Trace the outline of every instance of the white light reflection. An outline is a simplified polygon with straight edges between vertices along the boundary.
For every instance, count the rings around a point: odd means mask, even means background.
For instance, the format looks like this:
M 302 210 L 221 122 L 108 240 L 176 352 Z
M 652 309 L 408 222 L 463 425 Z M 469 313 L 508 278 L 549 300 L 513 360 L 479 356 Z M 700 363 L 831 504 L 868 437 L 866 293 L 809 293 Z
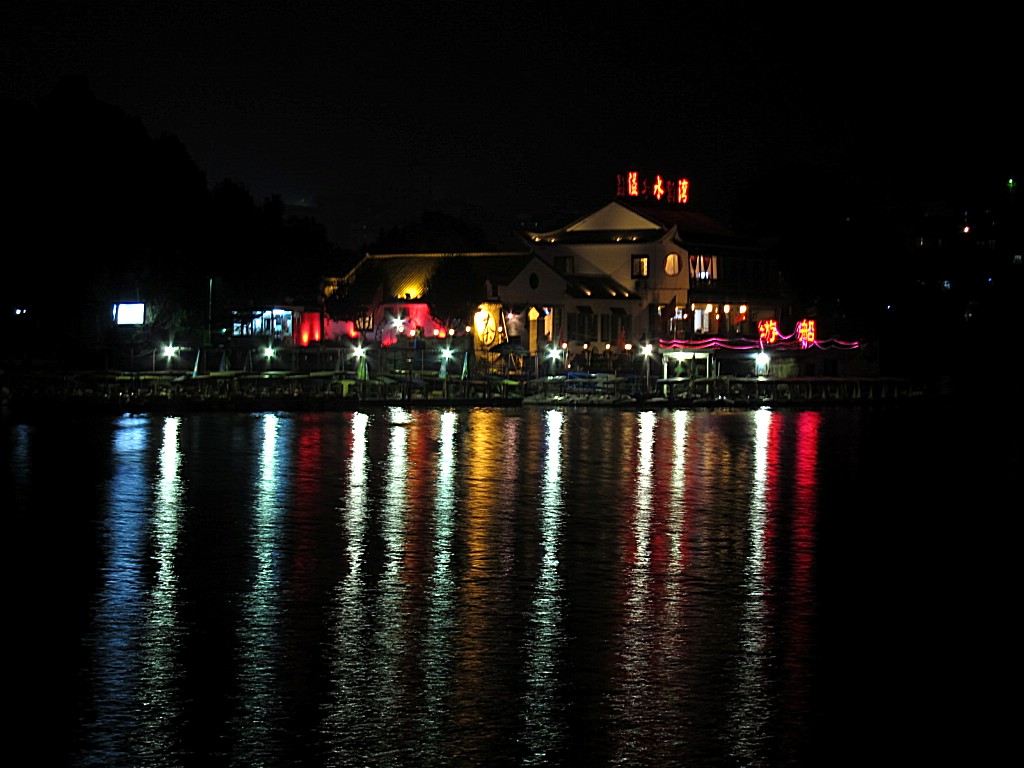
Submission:
M 763 753 L 763 746 L 760 742 L 770 710 L 766 667 L 769 651 L 768 603 L 765 553 L 766 527 L 771 512 L 769 505 L 772 420 L 779 417 L 767 408 L 753 412 L 754 430 L 751 494 L 747 524 L 750 542 L 744 569 L 744 589 L 745 597 L 740 627 L 742 652 L 738 659 L 737 696 L 730 713 L 735 753 L 749 758 Z
M 276 668 L 282 657 L 278 649 L 280 640 L 274 629 L 280 626 L 279 588 L 281 579 L 279 559 L 282 530 L 283 501 L 287 494 L 287 464 L 279 464 L 280 443 L 284 443 L 281 433 L 287 422 L 275 414 L 269 413 L 262 416 L 263 438 L 260 451 L 254 514 L 253 546 L 256 563 L 252 589 L 245 599 L 238 641 L 241 697 L 241 711 L 235 726 L 239 735 L 236 748 L 241 752 L 274 742 L 274 715 L 281 710 Z M 244 755 L 246 762 L 257 763 L 259 755 Z
M 751 539 L 751 545 L 746 567 L 748 590 L 750 595 L 763 595 L 765 546 L 765 526 L 768 512 L 767 499 L 769 476 L 769 433 L 774 413 L 768 409 L 761 409 L 754 412 L 755 428 L 754 453 L 754 475 L 752 479 L 752 492 L 748 522 Z
M 385 568 L 382 596 L 393 598 L 401 594 L 400 573 L 404 548 L 403 528 L 404 524 L 404 510 L 406 502 L 407 454 L 408 424 L 411 420 L 411 414 L 404 409 L 391 408 L 391 422 L 388 464 L 386 468 L 387 480 L 383 521 L 383 533 L 385 544 Z M 398 606 L 389 600 L 386 607 L 392 610 Z
M 356 412 L 352 418 L 352 451 L 349 468 L 349 492 L 340 502 L 348 542 L 349 570 L 345 580 L 338 586 L 332 619 L 332 706 L 325 713 L 324 730 L 333 754 L 369 764 L 389 749 L 386 745 L 402 733 L 399 702 L 404 685 L 402 677 L 405 583 L 403 571 L 408 463 L 408 432 L 414 421 L 409 411 L 394 406 L 375 416 Z M 380 580 L 374 581 L 378 554 L 366 547 L 378 534 L 382 543 Z M 385 435 L 386 456 L 378 460 L 372 450 L 381 446 Z M 367 718 L 367 708 L 376 710 Z M 394 706 L 379 706 L 388 701 Z
M 564 414 L 561 410 L 552 409 L 546 412 L 546 449 L 544 454 L 543 483 L 540 489 L 539 507 L 540 541 L 543 551 L 536 585 L 531 624 L 526 641 L 526 690 L 523 735 L 530 748 L 523 764 L 544 766 L 566 737 L 564 720 L 556 713 L 557 669 L 559 652 L 564 645 L 562 579 L 559 572 L 559 546 L 563 528 L 562 441 Z
M 355 412 L 351 418 L 351 451 L 347 466 L 348 479 L 346 491 L 340 500 L 340 509 L 347 545 L 348 573 L 337 589 L 331 619 L 333 648 L 331 654 L 333 689 L 331 693 L 332 705 L 325 714 L 324 730 L 335 754 L 344 755 L 354 751 L 354 745 L 362 741 L 363 735 L 352 730 L 352 723 L 360 722 L 361 708 L 365 707 L 367 699 L 366 687 L 374 672 L 374 660 L 368 657 L 362 633 L 354 632 L 351 628 L 373 626 L 373 605 L 364 597 L 368 590 L 365 571 L 367 524 L 370 511 L 369 491 L 370 465 L 368 438 L 371 420 L 365 412 Z
M 467 419 L 466 415 L 460 416 L 450 410 L 441 414 L 438 443 L 437 472 L 435 502 L 435 554 L 434 587 L 443 586 L 447 591 L 451 586 L 450 562 L 451 556 L 451 542 L 453 519 L 457 506 L 455 483 L 456 437 L 460 418 Z
M 457 595 L 451 560 L 458 502 L 455 470 L 458 451 L 457 440 L 461 420 L 465 420 L 468 415 L 447 411 L 441 414 L 439 427 L 436 488 L 434 500 L 433 570 L 430 581 L 427 608 L 428 612 L 423 664 L 426 706 L 429 716 L 424 721 L 428 754 L 444 754 L 448 732 L 443 714 L 448 705 L 451 675 L 451 659 Z
M 140 713 L 144 712 L 148 692 L 143 683 L 141 634 L 146 624 L 145 617 L 147 586 L 143 572 L 146 556 L 145 551 L 150 482 L 145 450 L 148 437 L 148 426 L 145 418 L 123 418 L 118 421 L 113 438 L 113 474 L 109 485 L 103 525 L 104 583 L 99 595 L 91 636 L 95 644 L 95 687 L 98 697 L 95 703 L 93 722 L 86 724 L 95 758 L 103 763 L 105 756 L 116 762 L 115 756 L 136 753 L 135 745 L 126 742 L 130 736 L 120 724 L 126 721 L 137 721 Z
M 352 418 L 352 451 L 349 463 L 348 492 L 343 511 L 349 561 L 349 570 L 345 580 L 344 588 L 349 597 L 354 599 L 358 598 L 361 587 L 365 539 L 367 504 L 368 460 L 366 441 L 369 418 L 367 414 L 357 411 Z
M 643 602 L 646 592 L 645 585 L 649 575 L 651 534 L 650 527 L 652 507 L 653 479 L 654 430 L 657 418 L 653 411 L 643 411 L 638 415 L 639 433 L 637 440 L 636 473 L 635 484 L 636 492 L 634 537 L 636 546 L 635 565 L 633 572 L 633 588 L 631 592 L 631 603 L 635 609 Z
M 632 530 L 632 563 L 626 576 L 628 582 L 621 636 L 617 641 L 620 651 L 621 690 L 617 691 L 612 703 L 616 717 L 629 718 L 641 734 L 647 730 L 649 720 L 668 716 L 654 682 L 660 676 L 662 664 L 670 664 L 671 660 L 661 656 L 666 653 L 664 631 L 651 588 L 651 521 L 654 486 L 654 447 L 657 416 L 653 411 L 642 411 L 637 416 L 637 423 Z M 636 743 L 628 737 L 616 741 L 612 762 L 629 764 L 637 760 L 643 762 L 650 757 L 645 751 L 650 745 Z M 682 625 L 671 628 L 677 636 Z
M 156 483 L 153 514 L 154 558 L 157 568 L 145 638 L 145 673 L 150 685 L 146 703 L 153 714 L 152 720 L 147 718 L 148 737 L 144 742 L 157 754 L 164 754 L 169 746 L 168 735 L 163 732 L 167 723 L 174 722 L 179 708 L 175 702 L 176 674 L 175 659 L 179 649 L 180 628 L 177 609 L 178 583 L 175 560 L 183 511 L 184 488 L 181 473 L 182 458 L 179 444 L 180 418 L 170 417 L 164 420 Z
M 672 412 L 673 434 L 673 444 L 670 481 L 669 514 L 669 538 L 671 546 L 670 560 L 667 564 L 668 571 L 674 574 L 680 573 L 685 567 L 682 556 L 684 549 L 684 534 L 686 522 L 686 511 L 684 502 L 686 485 L 686 450 L 688 438 L 690 411 L 686 409 L 678 409 Z M 682 585 L 676 578 L 668 582 L 676 589 Z M 672 597 L 682 599 L 680 595 L 673 593 Z M 673 605 L 678 605 L 678 601 L 673 601 Z
M 406 593 L 402 567 L 406 547 L 404 526 L 406 518 L 408 461 L 408 426 L 412 420 L 410 411 L 399 408 L 391 408 L 387 466 L 385 467 L 386 483 L 382 521 L 382 534 L 384 541 L 384 570 L 377 594 L 378 598 L 374 611 L 376 619 L 372 650 L 375 656 L 372 671 L 373 701 L 383 702 L 392 697 L 399 697 L 404 687 L 400 671 L 403 658 L 403 632 L 405 623 L 404 598 Z M 399 714 L 397 707 L 381 711 L 372 726 L 372 738 L 384 741 L 393 735 L 400 726 L 396 719 Z
M 154 557 L 158 565 L 156 584 L 154 590 L 154 612 L 158 614 L 164 610 L 173 611 L 177 576 L 174 570 L 174 556 L 178 539 L 183 493 L 182 479 L 180 475 L 182 461 L 178 438 L 181 420 L 175 417 L 165 419 L 159 461 L 159 472 L 156 485 L 156 496 L 154 513 L 155 531 L 155 550 Z

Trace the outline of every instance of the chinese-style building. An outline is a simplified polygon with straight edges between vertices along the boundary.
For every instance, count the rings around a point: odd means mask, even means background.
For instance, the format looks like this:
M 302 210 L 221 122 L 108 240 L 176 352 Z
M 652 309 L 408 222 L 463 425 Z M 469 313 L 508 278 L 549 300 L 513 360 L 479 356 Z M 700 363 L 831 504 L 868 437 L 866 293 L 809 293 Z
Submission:
M 612 356 L 649 347 L 660 352 L 667 373 L 685 359 L 692 374 L 700 366 L 710 373 L 712 360 L 743 357 L 740 373 L 755 373 L 754 351 L 790 352 L 821 347 L 813 320 L 789 321 L 783 317 L 782 279 L 770 250 L 689 207 L 690 181 L 631 173 L 620 176 L 615 199 L 598 209 L 554 229 L 518 229 L 522 251 L 367 253 L 347 274 L 324 278 L 324 306 L 292 316 L 293 345 L 336 344 L 358 340 L 385 348 L 420 341 L 471 338 L 474 352 L 485 357 L 492 350 L 513 348 L 539 368 L 537 361 L 556 354 L 564 364 L 583 355 Z M 438 318 L 432 314 L 431 286 L 442 280 L 454 284 L 462 300 L 464 317 Z M 328 310 L 332 298 L 343 295 L 362 282 L 362 315 L 344 321 Z
M 643 338 L 654 340 L 714 336 L 755 335 L 759 320 L 780 317 L 782 301 L 778 269 L 765 250 L 704 215 L 684 209 L 616 200 L 591 214 L 553 231 L 523 233 L 539 256 L 562 273 L 578 279 L 602 275 L 620 291 L 635 298 L 626 326 L 631 341 Z M 588 295 L 565 302 L 571 341 L 578 335 L 604 341 L 592 333 L 590 317 L 595 313 Z M 609 323 L 592 323 L 601 329 Z
M 683 178 L 665 182 L 659 175 L 649 181 L 628 173 L 619 184 L 620 195 L 600 209 L 550 231 L 518 230 L 525 247 L 522 252 L 368 254 L 348 274 L 326 281 L 328 295 L 369 268 L 380 272 L 381 296 L 359 330 L 382 344 L 391 343 L 399 326 L 408 332 L 418 329 L 427 336 L 447 333 L 454 329 L 438 328 L 423 303 L 430 278 L 444 258 L 461 258 L 474 275 L 469 301 L 493 307 L 496 335 L 484 344 L 516 341 L 530 348 L 545 344 L 567 344 L 569 348 L 710 336 L 756 335 L 758 321 L 779 318 L 782 304 L 778 269 L 764 249 L 702 214 L 688 209 L 689 182 Z M 354 327 L 341 332 L 353 336 Z M 327 330 L 326 339 L 338 333 Z

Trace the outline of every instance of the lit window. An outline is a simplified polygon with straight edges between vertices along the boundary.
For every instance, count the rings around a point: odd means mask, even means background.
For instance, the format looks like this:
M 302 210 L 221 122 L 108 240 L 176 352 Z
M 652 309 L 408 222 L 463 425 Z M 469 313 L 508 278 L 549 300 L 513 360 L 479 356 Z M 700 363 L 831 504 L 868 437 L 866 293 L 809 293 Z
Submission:
M 689 272 L 691 280 L 699 282 L 709 283 L 717 280 L 717 256 L 712 256 L 698 255 L 690 254 L 690 272 Z
M 678 274 L 680 270 L 679 255 L 675 252 L 667 254 L 665 261 L 665 273 L 670 276 L 674 276 Z
M 644 255 L 634 255 L 632 258 L 632 279 L 645 278 L 648 276 L 648 257 Z

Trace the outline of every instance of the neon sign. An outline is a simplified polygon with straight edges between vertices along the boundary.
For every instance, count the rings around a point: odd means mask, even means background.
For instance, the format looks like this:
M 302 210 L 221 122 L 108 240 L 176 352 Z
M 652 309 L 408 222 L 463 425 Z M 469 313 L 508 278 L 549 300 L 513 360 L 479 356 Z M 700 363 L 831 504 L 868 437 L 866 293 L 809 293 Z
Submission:
M 773 319 L 759 321 L 758 326 L 759 339 L 766 344 L 771 344 L 776 342 L 780 335 L 778 329 L 777 321 Z
M 803 349 L 814 344 L 816 340 L 816 324 L 814 320 L 809 320 L 805 319 L 800 321 L 797 325 L 795 333 L 798 341 Z
M 624 174 L 617 175 L 617 197 L 629 197 L 681 205 L 689 202 L 689 193 L 690 181 L 685 178 L 670 178 L 661 174 L 646 177 L 637 171 L 629 171 Z
M 816 321 L 812 319 L 802 319 L 797 323 L 793 334 L 789 336 L 783 336 L 779 331 L 777 321 L 773 319 L 759 320 L 758 327 L 759 339 L 764 344 L 774 344 L 781 339 L 788 340 L 794 340 L 799 343 L 800 347 L 805 349 L 816 345 L 817 341 L 816 328 Z

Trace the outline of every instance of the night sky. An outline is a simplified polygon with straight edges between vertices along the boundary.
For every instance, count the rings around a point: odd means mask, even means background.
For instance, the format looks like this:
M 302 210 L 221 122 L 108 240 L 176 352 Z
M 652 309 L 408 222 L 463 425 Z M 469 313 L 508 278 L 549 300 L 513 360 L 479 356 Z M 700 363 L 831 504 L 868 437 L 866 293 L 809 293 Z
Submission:
M 928 189 L 970 174 L 1010 172 L 1010 103 L 1020 75 L 1008 12 L 977 3 L 896 17 L 893 5 L 853 4 L 808 12 L 757 2 L 638 3 L 430 2 L 144 2 L 116 0 L 105 2 L 32 3 L 28 9 L 3 11 L 0 94 L 20 100 L 39 100 L 63 74 L 86 75 L 96 97 L 140 118 L 151 135 L 176 134 L 212 184 L 226 177 L 244 183 L 258 201 L 271 194 L 338 210 L 371 208 L 399 223 L 438 201 L 457 200 L 510 220 L 605 203 L 613 196 L 615 173 L 635 167 L 691 178 L 692 206 L 727 220 L 741 191 L 796 164 L 877 181 L 880 189 Z

